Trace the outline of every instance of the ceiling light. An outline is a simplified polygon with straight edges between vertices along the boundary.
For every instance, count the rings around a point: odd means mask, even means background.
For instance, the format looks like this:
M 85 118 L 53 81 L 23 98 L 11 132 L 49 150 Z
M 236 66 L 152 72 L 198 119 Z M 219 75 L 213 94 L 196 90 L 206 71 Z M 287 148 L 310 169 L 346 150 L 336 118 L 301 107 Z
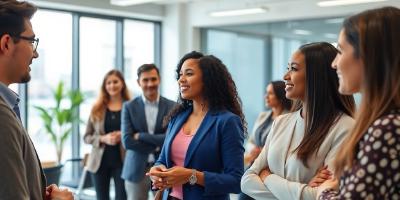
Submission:
M 160 0 L 112 0 L 109 2 L 113 5 L 120 6 L 126 6 L 142 4 L 147 3 L 153 3 L 158 1 L 162 1 Z
M 299 35 L 310 35 L 313 33 L 311 31 L 305 30 L 297 29 L 292 32 Z
M 332 0 L 328 1 L 321 1 L 317 3 L 318 6 L 323 7 L 339 6 L 346 5 L 360 4 L 367 3 L 379 2 L 388 1 L 386 0 Z
M 244 9 L 230 10 L 220 11 L 212 12 L 211 11 L 210 16 L 215 17 L 220 17 L 233 16 L 246 15 L 255 14 L 264 13 L 268 10 L 267 9 L 263 7 L 258 7 L 260 8 L 252 8 Z

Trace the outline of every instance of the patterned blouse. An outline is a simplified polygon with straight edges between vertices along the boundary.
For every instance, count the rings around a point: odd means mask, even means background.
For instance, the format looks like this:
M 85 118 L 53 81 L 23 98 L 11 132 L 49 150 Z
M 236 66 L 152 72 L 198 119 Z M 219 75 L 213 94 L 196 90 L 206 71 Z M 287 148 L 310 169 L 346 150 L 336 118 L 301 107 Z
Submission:
M 323 191 L 319 199 L 322 200 L 349 199 L 355 200 L 362 199 L 366 199 L 370 200 L 375 199 L 379 200 L 400 199 L 400 109 L 398 110 L 393 110 L 389 113 L 377 119 L 369 129 L 359 143 L 357 156 L 352 168 L 345 171 L 340 181 L 340 192 L 329 189 Z

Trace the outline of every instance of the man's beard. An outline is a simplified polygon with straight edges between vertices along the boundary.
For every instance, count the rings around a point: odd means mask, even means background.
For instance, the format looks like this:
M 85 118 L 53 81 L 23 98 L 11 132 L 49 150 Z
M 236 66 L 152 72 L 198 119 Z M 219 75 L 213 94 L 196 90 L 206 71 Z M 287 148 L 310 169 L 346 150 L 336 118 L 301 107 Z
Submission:
M 22 77 L 21 78 L 20 83 L 26 83 L 30 81 L 31 79 L 30 73 L 29 72 Z

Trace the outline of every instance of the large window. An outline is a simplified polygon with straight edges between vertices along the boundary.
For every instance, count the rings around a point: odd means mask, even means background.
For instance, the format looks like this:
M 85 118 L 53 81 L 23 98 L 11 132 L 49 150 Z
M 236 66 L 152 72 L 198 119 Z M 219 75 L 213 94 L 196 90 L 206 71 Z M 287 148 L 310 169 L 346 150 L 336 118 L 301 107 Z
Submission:
M 56 160 L 56 152 L 55 148 L 50 141 L 50 137 L 45 133 L 42 120 L 40 119 L 39 114 L 32 106 L 54 106 L 54 100 L 52 95 L 52 91 L 56 86 L 59 81 L 63 81 L 66 88 L 70 88 L 71 84 L 72 58 L 72 15 L 69 13 L 41 10 L 39 10 L 34 16 L 32 20 L 32 25 L 36 36 L 40 38 L 40 42 L 37 50 L 39 54 L 39 58 L 35 59 L 31 66 L 31 73 L 32 79 L 29 83 L 28 88 L 28 131 L 34 143 L 39 156 L 42 161 Z M 63 158 L 66 159 L 71 158 L 71 146 L 67 142 L 64 149 Z
M 207 36 L 206 52 L 209 54 L 213 54 L 222 60 L 229 70 L 236 84 L 240 96 L 243 103 L 244 112 L 246 116 L 246 119 L 249 124 L 251 128 L 260 111 L 264 110 L 264 102 L 263 97 L 265 89 L 265 84 L 266 54 L 265 42 L 263 38 L 253 37 L 249 35 L 240 34 L 229 32 L 214 30 L 208 30 L 206 38 Z
M 150 23 L 146 22 L 130 20 L 125 20 L 124 27 L 124 65 L 125 77 L 128 88 L 132 91 L 133 96 L 137 96 L 141 94 L 141 91 L 137 83 L 137 77 L 136 73 L 139 66 L 146 63 L 155 63 L 155 40 L 154 42 L 155 34 L 155 27 L 154 23 Z
M 116 60 L 116 22 L 112 20 L 108 20 L 96 18 L 82 17 L 80 19 L 80 79 L 80 89 L 85 95 L 85 101 L 80 107 L 80 111 L 81 119 L 86 122 L 90 114 L 92 106 L 99 94 L 104 75 L 110 70 L 117 67 L 115 66 Z M 82 154 L 90 152 L 91 145 L 82 145 L 83 149 Z M 86 124 L 82 124 L 80 129 L 83 136 L 85 130 Z

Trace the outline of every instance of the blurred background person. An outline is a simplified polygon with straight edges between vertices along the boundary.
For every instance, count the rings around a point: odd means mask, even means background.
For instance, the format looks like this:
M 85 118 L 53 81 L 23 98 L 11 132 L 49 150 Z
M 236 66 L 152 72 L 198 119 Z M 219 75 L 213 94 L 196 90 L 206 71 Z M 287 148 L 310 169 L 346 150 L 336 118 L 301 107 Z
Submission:
M 285 85 L 284 81 L 272 81 L 266 88 L 266 92 L 264 96 L 265 102 L 265 106 L 271 110 L 261 112 L 255 122 L 252 133 L 249 140 L 247 144 L 249 151 L 248 153 L 245 153 L 244 162 L 245 160 L 245 167 L 251 165 L 258 156 L 262 149 L 265 143 L 265 141 L 271 128 L 273 120 L 278 116 L 287 112 L 290 111 L 292 104 L 291 100 L 287 99 L 285 95 Z M 248 200 L 254 199 L 240 192 L 239 200 L 243 200 L 250 199 Z
M 252 134 L 249 140 L 250 148 L 250 152 L 245 155 L 245 165 L 250 165 L 258 156 L 261 150 L 265 143 L 265 141 L 271 128 L 272 123 L 275 118 L 280 115 L 288 112 L 291 108 L 292 104 L 291 100 L 287 99 L 285 95 L 285 83 L 282 81 L 273 81 L 266 87 L 265 100 L 265 106 L 271 109 L 260 113 L 254 125 Z
M 327 165 L 330 170 L 333 166 L 333 160 L 340 146 L 354 122 L 352 118 L 355 107 L 353 96 L 340 95 L 336 89 L 339 83 L 334 69 L 330 66 L 337 53 L 337 49 L 327 42 L 319 42 L 303 45 L 293 54 L 284 78 L 286 85 L 286 97 L 296 101 L 294 112 L 276 118 L 267 139 L 262 151 L 251 167 L 245 173 L 241 182 L 242 191 L 253 198 L 258 199 L 278 199 L 282 200 L 293 199 L 303 199 L 307 200 L 316 198 L 317 188 L 307 185 L 322 166 Z
M 152 178 L 154 186 L 159 189 L 165 189 L 163 193 L 163 199 L 184 199 L 188 200 L 207 199 L 229 199 L 229 193 L 240 193 L 240 179 L 243 173 L 243 155 L 244 151 L 243 144 L 246 129 L 244 116 L 234 81 L 223 62 L 214 56 L 206 56 L 194 51 L 185 55 L 180 61 L 177 67 L 177 78 L 180 90 L 180 94 L 177 107 L 170 114 L 171 121 L 168 126 L 167 136 L 159 158 L 156 163 L 151 169 L 149 174 Z
M 126 200 L 126 194 L 122 177 L 121 179 L 121 174 L 125 152 L 121 144 L 121 111 L 123 103 L 131 98 L 123 76 L 118 70 L 110 70 L 105 76 L 102 83 L 99 96 L 92 109 L 87 125 L 86 131 L 84 137 L 84 142 L 92 145 L 92 150 L 88 158 L 87 165 L 88 171 L 92 173 L 92 179 L 95 187 L 97 199 L 100 200 L 106 200 L 110 199 L 109 195 L 110 191 L 110 179 L 113 178 L 115 185 L 115 199 L 120 200 Z
M 319 189 L 320 195 L 319 199 L 327 200 L 334 199 L 377 199 L 381 200 L 400 199 L 400 63 L 400 9 L 393 7 L 386 7 L 378 9 L 368 10 L 350 17 L 345 20 L 339 35 L 338 44 L 339 53 L 331 66 L 336 69 L 339 80 L 339 92 L 343 94 L 353 94 L 361 91 L 362 97 L 360 107 L 357 113 L 355 125 L 351 132 L 350 136 L 342 146 L 336 158 L 335 178 L 324 182 Z M 338 180 L 340 176 L 340 188 Z

